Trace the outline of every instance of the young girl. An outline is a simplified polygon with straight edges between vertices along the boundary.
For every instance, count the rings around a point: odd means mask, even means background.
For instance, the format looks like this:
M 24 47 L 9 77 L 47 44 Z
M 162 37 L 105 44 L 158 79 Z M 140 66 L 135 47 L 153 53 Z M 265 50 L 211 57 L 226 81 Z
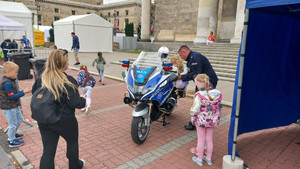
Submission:
M 105 59 L 102 57 L 102 52 L 98 52 L 98 58 L 96 58 L 93 62 L 92 64 L 93 68 L 95 63 L 96 63 L 96 67 L 98 71 L 99 75 L 99 82 L 102 82 L 103 86 L 104 84 L 104 66 L 106 63 Z
M 212 165 L 212 160 L 211 160 L 213 149 L 213 133 L 214 127 L 220 123 L 221 109 L 222 107 L 220 103 L 222 99 L 222 93 L 216 89 L 212 89 L 212 85 L 209 81 L 209 77 L 204 74 L 200 74 L 196 76 L 195 81 L 196 85 L 199 90 L 194 97 L 194 102 L 192 107 L 190 111 L 192 118 L 192 120 L 196 127 L 198 140 L 197 145 L 197 151 L 191 153 L 196 153 L 199 157 L 193 157 L 192 160 L 202 167 L 203 164 L 202 159 L 207 162 L 208 165 Z M 206 141 L 207 149 L 206 156 L 203 155 L 204 151 L 204 144 Z
M 81 65 L 80 68 L 80 70 L 78 74 L 77 81 L 79 87 L 81 87 L 82 95 L 85 96 L 86 96 L 86 108 L 81 109 L 83 112 L 85 109 L 85 115 L 88 115 L 90 113 L 91 109 L 91 95 L 92 89 L 94 86 L 96 82 L 93 76 L 91 75 L 90 74 L 87 69 L 87 66 L 83 65 Z

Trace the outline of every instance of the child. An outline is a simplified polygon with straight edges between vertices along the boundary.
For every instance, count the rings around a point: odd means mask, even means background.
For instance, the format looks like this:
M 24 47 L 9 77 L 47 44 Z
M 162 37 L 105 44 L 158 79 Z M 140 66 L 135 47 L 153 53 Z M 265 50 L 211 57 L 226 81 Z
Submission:
M 104 84 L 104 66 L 106 63 L 105 59 L 102 57 L 102 52 L 98 52 L 98 58 L 96 58 L 93 62 L 92 64 L 93 68 L 95 63 L 96 63 L 96 67 L 98 71 L 99 75 L 99 82 L 102 82 L 103 86 Z
M 81 109 L 83 112 L 85 109 L 85 115 L 88 115 L 90 113 L 91 109 L 91 95 L 92 89 L 94 86 L 96 82 L 93 76 L 91 75 L 90 74 L 87 69 L 87 66 L 83 65 L 81 65 L 80 68 L 80 70 L 78 74 L 77 81 L 79 87 L 81 87 L 82 95 L 85 96 L 86 96 L 86 108 Z
M 4 75 L 2 78 L 0 85 L 0 108 L 2 109 L 7 120 L 9 125 L 8 128 L 8 141 L 9 147 L 16 147 L 20 146 L 24 144 L 24 141 L 17 140 L 20 139 L 25 135 L 21 134 L 17 134 L 17 130 L 23 119 L 23 116 L 21 112 L 20 106 L 20 97 L 24 96 L 26 94 L 31 92 L 31 89 L 26 88 L 24 91 L 18 91 L 18 88 L 16 82 L 15 82 L 18 74 L 19 66 L 12 62 L 8 61 L 3 64 L 3 69 Z
M 212 160 L 211 160 L 213 149 L 213 133 L 214 127 L 220 123 L 220 118 L 222 110 L 221 109 L 222 107 L 220 103 L 222 99 L 222 93 L 216 89 L 212 89 L 212 85 L 209 81 L 209 77 L 204 74 L 200 74 L 196 76 L 195 81 L 196 85 L 199 90 L 194 97 L 194 102 L 192 107 L 190 111 L 192 118 L 192 120 L 196 127 L 198 140 L 197 145 L 197 151 L 191 153 L 197 153 L 198 157 L 193 157 L 192 160 L 202 167 L 203 164 L 202 159 L 207 162 L 208 165 L 212 165 Z M 204 144 L 206 141 L 207 149 L 206 156 L 203 156 L 204 150 Z

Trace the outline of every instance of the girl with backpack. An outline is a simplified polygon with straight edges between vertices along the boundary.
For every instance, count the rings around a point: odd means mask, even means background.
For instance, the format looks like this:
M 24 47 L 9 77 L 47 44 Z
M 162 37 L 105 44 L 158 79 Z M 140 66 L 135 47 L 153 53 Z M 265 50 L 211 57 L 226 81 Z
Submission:
M 199 90 L 194 96 L 194 102 L 192 107 L 190 111 L 192 118 L 192 123 L 194 123 L 196 127 L 197 135 L 198 139 L 197 144 L 197 148 L 191 148 L 191 152 L 197 155 L 198 157 L 193 156 L 192 160 L 196 163 L 201 166 L 203 165 L 203 159 L 208 165 L 212 165 L 212 159 L 211 159 L 213 151 L 213 132 L 214 128 L 220 123 L 220 119 L 222 111 L 222 107 L 221 103 L 222 97 L 222 93 L 219 91 L 213 88 L 212 84 L 209 81 L 209 77 L 204 74 L 198 74 L 195 79 L 196 86 Z M 206 141 L 207 149 L 205 157 L 204 155 L 204 145 Z
M 86 65 L 81 65 L 80 68 L 80 70 L 77 77 L 77 83 L 80 88 L 81 86 L 82 95 L 85 96 L 86 96 L 86 108 L 80 109 L 83 111 L 85 111 L 85 115 L 88 115 L 91 111 L 91 97 L 92 89 L 95 85 L 96 82 L 93 76 L 89 73 Z
M 104 85 L 104 66 L 106 63 L 105 59 L 102 57 L 102 52 L 98 52 L 98 56 L 93 62 L 92 64 L 93 68 L 96 62 L 96 66 L 99 76 L 99 82 L 102 82 L 102 85 Z
M 55 167 L 54 160 L 58 142 L 60 136 L 66 140 L 67 146 L 67 151 L 66 155 L 69 161 L 69 169 L 82 169 L 84 165 L 84 160 L 79 160 L 78 131 L 78 124 L 77 120 L 75 116 L 75 108 L 83 108 L 85 105 L 85 99 L 79 95 L 77 84 L 76 80 L 71 76 L 67 75 L 65 72 L 69 66 L 68 57 L 68 51 L 60 49 L 59 50 L 55 50 L 50 53 L 45 64 L 45 69 L 41 77 L 36 80 L 32 88 L 33 95 L 40 87 L 48 89 L 54 96 L 57 103 L 56 111 L 60 118 L 56 123 L 42 123 L 38 121 L 38 125 L 40 132 L 42 140 L 43 146 L 43 154 L 40 161 L 39 169 L 54 169 Z M 38 97 L 43 99 L 43 94 Z M 45 111 L 42 107 L 40 111 Z

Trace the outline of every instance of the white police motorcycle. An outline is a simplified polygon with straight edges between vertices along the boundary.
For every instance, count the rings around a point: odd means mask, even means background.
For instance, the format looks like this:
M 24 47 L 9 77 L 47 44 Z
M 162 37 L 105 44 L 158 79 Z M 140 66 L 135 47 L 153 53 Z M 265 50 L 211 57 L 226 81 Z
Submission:
M 131 66 L 129 61 L 122 61 L 122 66 L 127 68 L 127 70 L 123 71 L 122 75 L 127 85 L 127 94 L 125 92 L 124 103 L 129 105 L 135 109 L 131 112 L 133 117 L 131 127 L 131 136 L 133 141 L 137 144 L 142 144 L 146 139 L 149 133 L 150 127 L 151 122 L 157 120 L 162 117 L 163 126 L 168 124 L 165 120 L 165 116 L 170 114 L 174 109 L 177 103 L 178 93 L 175 87 L 173 82 L 177 80 L 177 75 L 173 72 L 171 72 L 172 67 L 172 63 L 164 63 L 161 57 L 167 57 L 159 52 L 141 52 L 137 59 L 136 59 Z

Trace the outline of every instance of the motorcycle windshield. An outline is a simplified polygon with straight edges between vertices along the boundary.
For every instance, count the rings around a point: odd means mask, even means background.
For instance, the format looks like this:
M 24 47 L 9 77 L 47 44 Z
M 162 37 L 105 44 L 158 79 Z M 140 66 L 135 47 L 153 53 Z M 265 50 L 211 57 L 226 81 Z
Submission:
M 157 52 L 143 52 L 143 50 L 135 61 L 134 60 L 133 66 L 135 66 L 141 70 L 145 70 L 150 68 L 155 67 L 159 69 L 162 69 L 162 61 Z

